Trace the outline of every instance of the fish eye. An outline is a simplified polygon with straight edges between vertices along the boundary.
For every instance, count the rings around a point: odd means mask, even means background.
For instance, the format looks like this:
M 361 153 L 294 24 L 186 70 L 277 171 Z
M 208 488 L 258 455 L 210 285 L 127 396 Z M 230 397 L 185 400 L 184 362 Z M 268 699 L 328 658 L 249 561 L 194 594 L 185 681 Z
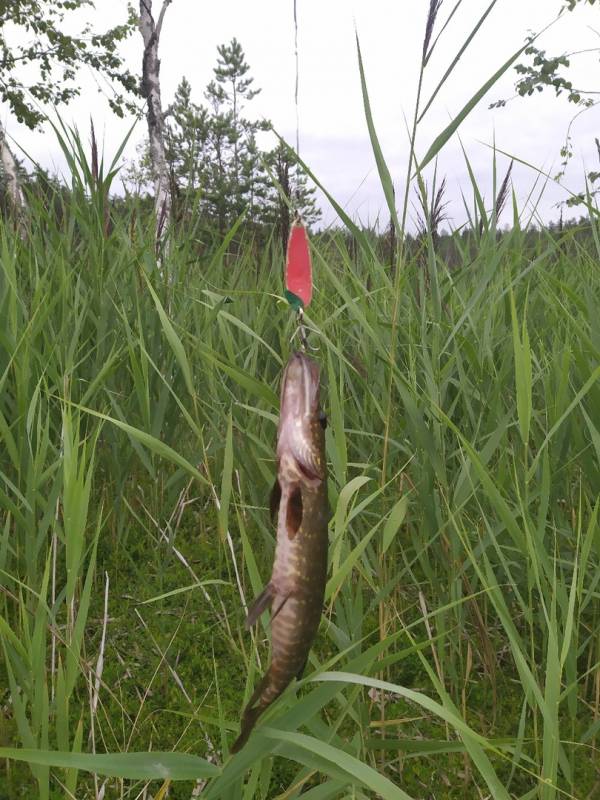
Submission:
M 327 428 L 327 422 L 328 424 L 327 415 L 322 411 L 320 412 L 319 413 L 319 422 L 322 428 L 325 429 Z

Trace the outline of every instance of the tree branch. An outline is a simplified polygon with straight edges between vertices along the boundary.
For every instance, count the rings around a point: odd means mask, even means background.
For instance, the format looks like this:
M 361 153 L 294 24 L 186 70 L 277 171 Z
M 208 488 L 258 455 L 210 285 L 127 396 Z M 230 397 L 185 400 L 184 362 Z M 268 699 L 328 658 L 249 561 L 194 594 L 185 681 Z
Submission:
M 165 14 L 168 7 L 171 4 L 172 0 L 164 0 L 163 5 L 160 12 L 158 22 L 156 26 L 155 32 L 157 37 L 160 37 L 162 27 Z
M 150 5 L 149 7 L 145 0 L 140 0 L 140 5 L 143 6 L 143 7 L 146 12 L 151 23 L 152 28 L 154 31 L 154 20 L 152 14 L 151 5 L 152 7 L 152 0 L 150 0 Z

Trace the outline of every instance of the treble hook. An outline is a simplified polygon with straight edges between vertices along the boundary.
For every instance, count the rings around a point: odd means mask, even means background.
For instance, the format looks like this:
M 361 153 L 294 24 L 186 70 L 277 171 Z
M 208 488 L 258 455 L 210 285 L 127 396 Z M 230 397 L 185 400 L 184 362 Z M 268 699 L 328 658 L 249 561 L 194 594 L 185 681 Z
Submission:
M 310 345 L 308 341 L 307 328 L 304 321 L 304 312 L 302 307 L 297 308 L 297 327 L 292 337 L 292 341 L 297 335 L 299 339 L 301 347 L 304 351 L 309 350 L 317 351 L 319 347 Z
M 300 343 L 303 350 L 307 350 L 309 345 L 308 346 L 308 342 L 306 328 L 304 324 L 304 316 L 302 307 L 299 307 L 297 314 L 297 334 L 300 340 Z

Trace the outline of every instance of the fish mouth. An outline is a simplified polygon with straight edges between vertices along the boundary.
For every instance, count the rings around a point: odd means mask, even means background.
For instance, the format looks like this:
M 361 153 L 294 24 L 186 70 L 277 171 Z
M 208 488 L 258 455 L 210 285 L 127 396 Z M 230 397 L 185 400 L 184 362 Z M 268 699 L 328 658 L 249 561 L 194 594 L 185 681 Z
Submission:
M 290 358 L 286 367 L 282 383 L 281 402 L 280 414 L 282 418 L 290 415 L 305 417 L 318 413 L 320 370 L 318 364 L 301 351 L 296 351 Z

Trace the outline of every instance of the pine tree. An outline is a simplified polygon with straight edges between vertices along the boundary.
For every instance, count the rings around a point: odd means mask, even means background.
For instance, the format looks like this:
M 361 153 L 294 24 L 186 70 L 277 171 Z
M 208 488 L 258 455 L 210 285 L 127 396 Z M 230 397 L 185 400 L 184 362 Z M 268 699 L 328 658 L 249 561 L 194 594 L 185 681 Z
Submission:
M 252 120 L 246 116 L 246 106 L 259 92 L 253 84 L 241 45 L 234 38 L 230 44 L 218 46 L 218 59 L 214 74 L 205 91 L 206 106 L 192 102 L 192 86 L 184 77 L 178 87 L 168 115 L 166 157 L 176 189 L 175 195 L 181 192 L 185 199 L 185 209 L 193 209 L 224 234 L 244 211 L 246 224 L 257 225 L 275 225 L 284 250 L 295 211 L 299 210 L 305 223 L 311 225 L 321 216 L 315 201 L 315 190 L 308 188 L 306 178 L 298 168 L 293 151 L 283 144 L 268 153 L 261 152 L 257 142 L 257 134 L 270 128 L 269 122 Z M 141 149 L 138 163 L 129 169 L 126 179 L 137 188 L 149 188 L 148 160 L 145 147 Z
M 174 100 L 168 110 L 166 118 L 166 158 L 172 181 L 176 186 L 178 192 L 183 191 L 193 203 L 202 192 L 207 181 L 209 153 L 208 144 L 210 136 L 211 120 L 209 110 L 204 106 L 195 104 L 191 99 L 192 86 L 184 76 L 176 90 Z M 152 180 L 148 143 L 147 140 L 137 147 L 138 157 L 136 162 L 130 164 L 125 174 L 125 180 L 132 187 L 134 194 L 150 191 Z
M 249 66 L 240 43 L 234 38 L 229 45 L 218 46 L 218 60 L 214 72 L 215 77 L 208 85 L 205 96 L 212 109 L 211 130 L 209 145 L 211 160 L 207 197 L 209 209 L 222 233 L 246 208 L 249 221 L 256 218 L 257 204 L 264 191 L 265 177 L 260 165 L 260 159 L 255 137 L 257 131 L 268 129 L 268 123 L 252 121 L 244 116 L 245 107 L 261 90 L 252 89 L 253 79 L 249 75 Z
M 216 82 L 220 89 L 219 95 L 221 100 L 228 108 L 231 115 L 233 154 L 233 171 L 235 179 L 239 177 L 241 154 L 241 149 L 244 133 L 250 133 L 258 129 L 257 123 L 251 123 L 240 116 L 246 103 L 253 99 L 261 91 L 250 89 L 254 79 L 248 76 L 249 66 L 245 60 L 243 49 L 237 39 L 233 38 L 230 45 L 222 45 L 218 47 L 219 57 L 217 61 L 217 66 L 214 70 Z
M 201 191 L 206 182 L 207 165 L 211 123 L 208 108 L 195 104 L 191 99 L 192 86 L 184 76 L 177 88 L 167 126 L 167 159 L 173 178 L 177 182 L 179 187 L 190 193 Z

